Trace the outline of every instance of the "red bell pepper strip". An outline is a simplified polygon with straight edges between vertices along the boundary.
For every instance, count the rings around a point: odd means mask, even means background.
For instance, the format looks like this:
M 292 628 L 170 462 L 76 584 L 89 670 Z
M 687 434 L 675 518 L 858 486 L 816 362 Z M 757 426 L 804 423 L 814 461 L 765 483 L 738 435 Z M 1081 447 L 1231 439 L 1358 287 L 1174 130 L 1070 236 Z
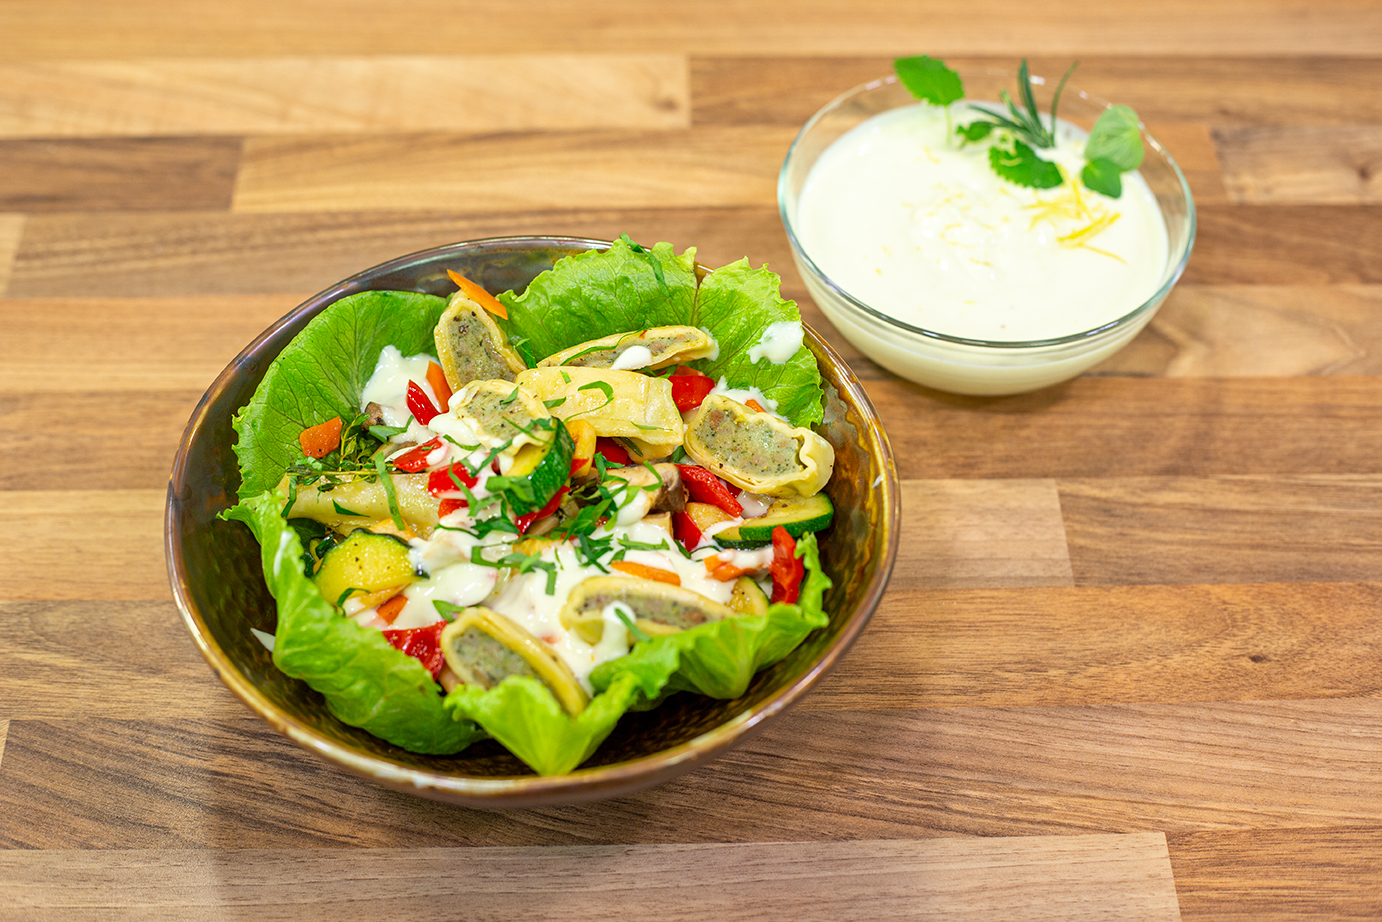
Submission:
M 417 382 L 409 380 L 406 395 L 406 405 L 417 421 L 425 427 L 440 412 Z
M 325 457 L 339 446 L 343 423 L 341 417 L 338 416 L 330 420 L 303 430 L 299 436 L 300 445 L 305 455 L 318 459 Z
M 699 546 L 703 538 L 701 531 L 689 514 L 680 511 L 672 513 L 673 532 L 675 539 L 681 543 L 689 553 Z
M 429 362 L 426 374 L 427 380 L 438 400 L 440 413 L 446 413 L 449 409 L 449 401 L 452 395 L 451 388 L 440 365 L 435 362 Z
M 432 451 L 441 446 L 440 438 L 434 438 L 393 459 L 392 463 L 397 469 L 410 473 L 419 473 L 427 468 L 427 457 Z
M 705 468 L 691 465 L 677 465 L 681 474 L 681 478 L 688 490 L 693 501 L 714 505 L 733 517 L 742 517 L 743 508 L 740 502 L 721 479 Z
M 595 452 L 602 455 L 608 463 L 615 466 L 627 466 L 630 461 L 629 455 L 625 449 L 612 439 L 607 437 L 597 437 Z
M 568 491 L 569 487 L 563 486 L 541 509 L 517 517 L 515 521 L 519 534 L 525 534 L 529 527 L 537 520 L 552 514 L 559 506 L 562 498 Z
M 674 403 L 679 411 L 684 412 L 697 408 L 715 386 L 715 380 L 693 369 L 680 366 L 669 378 Z
M 477 482 L 477 478 L 471 475 L 467 468 L 462 464 L 458 463 L 432 471 L 429 475 L 427 483 L 427 491 L 434 496 L 439 496 L 444 493 L 461 492 L 456 483 L 457 480 L 467 488 L 473 488 Z
M 438 513 L 438 518 L 443 518 L 459 509 L 468 508 L 468 501 L 464 498 L 454 498 L 448 497 L 441 500 L 439 504 Z
M 796 543 L 784 527 L 776 526 L 772 533 L 773 558 L 770 567 L 773 589 L 770 601 L 774 603 L 781 602 L 794 603 L 799 599 L 800 585 L 804 577 L 805 569 L 801 560 L 796 557 Z
M 429 671 L 434 679 L 438 678 L 446 663 L 440 647 L 439 637 L 448 622 L 440 621 L 426 627 L 381 631 L 389 643 L 402 652 L 419 660 Z

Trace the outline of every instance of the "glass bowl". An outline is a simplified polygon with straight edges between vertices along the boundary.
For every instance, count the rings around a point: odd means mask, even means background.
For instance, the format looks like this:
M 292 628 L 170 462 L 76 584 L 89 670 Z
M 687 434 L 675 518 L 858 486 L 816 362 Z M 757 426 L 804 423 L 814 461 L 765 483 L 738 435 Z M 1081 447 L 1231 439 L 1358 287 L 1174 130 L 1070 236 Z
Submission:
M 272 360 L 309 320 L 339 298 L 364 290 L 411 290 L 446 296 L 455 290 L 445 270 L 457 270 L 493 291 L 520 290 L 561 257 L 611 245 L 606 241 L 559 237 L 508 237 L 458 243 L 413 254 L 377 266 L 327 288 L 273 324 L 245 348 L 214 381 L 194 411 L 178 451 L 170 479 L 165 518 L 165 547 L 172 590 L 186 625 L 214 672 L 267 724 L 310 752 L 387 786 L 418 795 L 480 807 L 513 807 L 576 802 L 621 795 L 679 775 L 755 734 L 807 692 L 855 640 L 876 608 L 892 569 L 898 542 L 899 486 L 889 444 L 871 402 L 844 362 L 813 330 L 806 329 L 805 341 L 818 360 L 826 397 L 823 423 L 817 427 L 836 450 L 836 474 L 826 489 L 837 510 L 833 524 L 820 535 L 823 567 L 834 583 L 824 599 L 831 620 L 783 660 L 757 674 L 743 697 L 726 701 L 679 693 L 651 711 L 627 714 L 588 762 L 570 774 L 540 778 L 494 741 L 479 742 L 454 757 L 425 756 L 403 750 L 333 718 L 319 694 L 279 671 L 250 628 L 274 633 L 277 610 L 263 579 L 260 550 L 246 526 L 217 518 L 233 502 L 239 486 L 231 416 L 249 400 Z
M 998 395 L 1027 392 L 1070 379 L 1122 348 L 1148 323 L 1185 269 L 1196 233 L 1196 216 L 1190 189 L 1178 165 L 1153 137 L 1143 132 L 1145 159 L 1139 170 L 1155 197 L 1168 231 L 1168 253 L 1159 286 L 1147 300 L 1127 313 L 1091 329 L 1047 339 L 1012 341 L 973 340 L 904 323 L 855 297 L 822 271 L 800 240 L 797 228 L 799 196 L 814 164 L 834 141 L 867 119 L 886 111 L 918 103 L 893 75 L 847 91 L 817 112 L 802 128 L 786 155 L 778 180 L 779 212 L 799 271 L 811 296 L 844 337 L 877 363 L 903 377 L 930 387 L 959 394 Z M 1087 131 L 1109 104 L 1067 83 L 1059 103 L 1059 117 Z M 968 99 L 996 101 L 1000 89 L 1016 90 L 1016 74 L 999 70 L 961 70 Z M 1031 77 L 1039 109 L 1047 113 L 1054 82 Z

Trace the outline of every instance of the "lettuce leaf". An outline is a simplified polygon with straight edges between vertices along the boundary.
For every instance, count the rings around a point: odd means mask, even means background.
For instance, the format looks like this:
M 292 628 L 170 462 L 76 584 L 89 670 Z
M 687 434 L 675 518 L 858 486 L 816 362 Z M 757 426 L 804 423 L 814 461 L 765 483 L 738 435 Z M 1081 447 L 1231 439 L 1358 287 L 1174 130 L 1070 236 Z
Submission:
M 713 271 L 697 286 L 694 270 L 694 248 L 677 257 L 669 243 L 657 243 L 651 250 L 618 239 L 607 251 L 591 251 L 565 258 L 533 280 L 521 296 L 508 291 L 497 296 L 508 307 L 509 319 L 501 324 L 529 365 L 565 348 L 615 333 L 673 324 L 697 326 L 709 331 L 719 343 L 719 356 L 690 363 L 712 377 L 724 377 L 731 387 L 757 386 L 794 425 L 807 426 L 822 420 L 822 390 L 814 356 L 804 345 L 782 366 L 762 359 L 752 364 L 747 353 L 770 323 L 801 320 L 795 303 L 780 297 L 780 277 L 765 268 L 753 269 L 745 259 Z
M 359 412 L 359 397 L 373 372 L 383 346 L 393 344 L 405 355 L 435 352 L 433 330 L 447 303 L 444 298 L 411 292 L 369 291 L 344 297 L 313 318 L 271 364 L 249 404 L 240 411 L 233 423 L 238 435 L 236 449 L 242 480 L 239 495 L 242 500 L 276 486 L 289 466 L 303 457 L 297 437 L 304 428 L 341 416 L 346 422 Z
M 239 502 L 224 517 L 245 522 L 259 540 L 266 583 L 277 601 L 278 617 L 273 654 L 275 665 L 286 674 L 302 680 L 325 697 L 330 712 L 343 722 L 360 728 L 395 745 L 418 753 L 445 755 L 458 752 L 487 735 L 470 721 L 459 722 L 443 709 L 442 691 L 419 661 L 393 648 L 378 630 L 362 627 L 344 616 L 323 597 L 303 570 L 303 547 L 296 533 L 281 516 L 282 498 L 268 491 Z

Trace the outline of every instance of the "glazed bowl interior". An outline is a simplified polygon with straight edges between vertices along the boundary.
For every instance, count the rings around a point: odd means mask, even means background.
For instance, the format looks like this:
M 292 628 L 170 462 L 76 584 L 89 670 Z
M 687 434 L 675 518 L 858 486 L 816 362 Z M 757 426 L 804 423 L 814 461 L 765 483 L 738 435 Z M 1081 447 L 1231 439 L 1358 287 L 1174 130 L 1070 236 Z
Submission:
M 1189 186 L 1176 162 L 1152 136 L 1142 131 L 1145 156 L 1139 171 L 1154 195 L 1167 229 L 1168 251 L 1156 290 L 1132 310 L 1089 329 L 1038 340 L 1000 341 L 974 339 L 909 324 L 856 297 L 821 268 L 800 239 L 798 219 L 800 196 L 814 165 L 831 144 L 873 116 L 918 102 L 893 76 L 854 88 L 824 106 L 805 124 L 786 155 L 778 181 L 779 213 L 798 268 L 813 299 L 846 338 L 872 359 L 901 376 L 938 389 L 970 394 L 1005 394 L 1031 390 L 1071 378 L 1126 345 L 1152 317 L 1185 269 L 1196 234 L 1196 214 Z M 1058 117 L 1088 132 L 1110 104 L 1068 83 L 1059 99 Z M 961 69 L 967 99 L 998 100 L 999 90 L 1016 91 L 1016 73 L 991 69 Z M 1032 76 L 1034 95 L 1041 112 L 1048 113 L 1057 80 Z
M 836 472 L 826 490 L 837 509 L 833 525 L 820 535 L 823 564 L 834 584 L 824 600 L 832 619 L 784 660 L 758 674 L 743 697 L 728 702 L 679 693 L 654 710 L 628 714 L 586 764 L 569 775 L 538 777 L 493 740 L 477 743 L 457 756 L 439 757 L 412 754 L 334 719 L 317 692 L 279 672 L 249 628 L 274 633 L 275 605 L 262 576 L 259 547 L 245 526 L 216 517 L 234 502 L 239 483 L 231 419 L 247 403 L 274 357 L 317 313 L 342 296 L 365 290 L 411 290 L 446 296 L 455 290 L 445 270 L 457 270 L 493 291 L 520 290 L 562 256 L 609 246 L 608 242 L 578 238 L 522 237 L 465 242 L 425 251 L 377 266 L 327 289 L 283 317 L 252 342 L 215 380 L 192 415 L 171 474 L 165 520 L 165 540 L 171 586 L 187 626 L 214 671 L 258 716 L 303 747 L 353 771 L 400 790 L 474 806 L 509 807 L 575 802 L 618 795 L 674 777 L 750 735 L 800 697 L 848 648 L 876 608 L 896 557 L 899 488 L 890 450 L 871 403 L 841 358 L 809 328 L 806 342 L 817 357 L 827 394 L 822 432 L 836 449 Z

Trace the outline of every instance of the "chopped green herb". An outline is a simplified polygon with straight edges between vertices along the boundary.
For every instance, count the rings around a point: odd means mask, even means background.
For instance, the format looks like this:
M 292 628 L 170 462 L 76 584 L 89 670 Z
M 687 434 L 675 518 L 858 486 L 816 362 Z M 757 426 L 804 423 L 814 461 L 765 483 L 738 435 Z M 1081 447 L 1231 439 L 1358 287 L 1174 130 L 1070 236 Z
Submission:
M 382 442 L 388 442 L 393 436 L 401 434 L 407 431 L 407 426 L 400 427 L 396 426 L 376 425 L 369 427 L 368 431 L 370 435 Z
M 634 636 L 639 642 L 646 642 L 650 640 L 649 636 L 641 630 L 625 611 L 623 605 L 616 605 L 614 610 L 619 619 L 623 622 L 628 632 Z
M 363 513 L 357 512 L 349 509 L 341 505 L 340 503 L 333 499 L 332 504 L 336 513 L 339 515 L 355 517 L 365 517 Z
M 442 600 L 433 600 L 432 604 L 442 619 L 448 622 L 454 621 L 456 616 L 464 611 L 464 607 Z
M 565 396 L 544 401 L 544 406 L 549 410 L 558 408 L 566 402 L 567 398 Z
M 401 531 L 406 530 L 407 526 L 402 518 L 398 503 L 396 491 L 392 478 L 386 468 L 386 462 L 382 455 L 376 455 L 375 460 L 375 467 L 380 477 L 385 490 L 391 517 L 396 527 Z

